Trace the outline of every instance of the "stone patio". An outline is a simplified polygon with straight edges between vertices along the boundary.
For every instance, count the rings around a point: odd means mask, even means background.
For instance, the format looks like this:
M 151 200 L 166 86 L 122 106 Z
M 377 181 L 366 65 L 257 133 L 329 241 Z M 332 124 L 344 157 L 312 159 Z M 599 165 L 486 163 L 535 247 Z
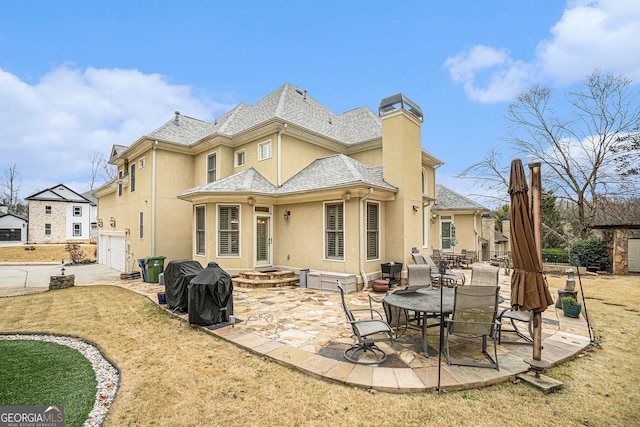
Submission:
M 290 286 L 286 287 L 256 289 L 235 287 L 233 295 L 235 324 L 223 326 L 197 327 L 245 349 L 265 356 L 281 364 L 324 379 L 354 386 L 392 392 L 421 392 L 436 389 L 438 379 L 438 359 L 439 336 L 437 327 L 429 329 L 430 358 L 423 357 L 420 331 L 410 329 L 392 344 L 384 342 L 379 345 L 389 354 L 387 360 L 377 365 L 356 365 L 346 361 L 342 352 L 354 342 L 350 327 L 346 324 L 338 293 Z M 497 347 L 500 370 L 446 365 L 446 358 L 442 357 L 441 384 L 442 390 L 458 390 L 482 387 L 515 379 L 516 375 L 528 371 L 529 365 L 524 361 L 532 358 L 532 345 L 501 344 Z M 590 345 L 588 328 L 583 318 L 574 319 L 563 316 L 562 310 L 552 305 L 543 314 L 543 342 L 542 359 L 554 365 L 571 359 Z M 158 304 L 157 293 L 163 290 L 163 286 L 136 281 L 120 281 L 118 285 L 147 296 Z M 452 345 L 452 352 L 465 357 L 481 357 L 478 339 L 471 346 L 463 339 L 456 339 Z M 369 291 L 346 294 L 347 302 L 352 308 L 369 307 Z M 510 278 L 500 273 L 501 294 L 508 299 L 510 290 Z M 171 313 L 187 321 L 187 313 Z M 471 270 L 458 270 L 468 276 Z M 507 307 L 508 301 L 500 305 Z M 557 293 L 551 289 L 552 296 Z

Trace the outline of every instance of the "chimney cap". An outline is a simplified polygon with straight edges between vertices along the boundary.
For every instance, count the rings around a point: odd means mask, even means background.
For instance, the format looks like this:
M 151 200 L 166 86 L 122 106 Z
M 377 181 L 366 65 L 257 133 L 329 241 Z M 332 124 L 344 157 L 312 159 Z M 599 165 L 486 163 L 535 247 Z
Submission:
M 401 93 L 382 99 L 379 105 L 379 115 L 395 110 L 399 108 L 405 109 L 416 117 L 421 121 L 423 121 L 423 114 L 421 108 L 407 97 Z

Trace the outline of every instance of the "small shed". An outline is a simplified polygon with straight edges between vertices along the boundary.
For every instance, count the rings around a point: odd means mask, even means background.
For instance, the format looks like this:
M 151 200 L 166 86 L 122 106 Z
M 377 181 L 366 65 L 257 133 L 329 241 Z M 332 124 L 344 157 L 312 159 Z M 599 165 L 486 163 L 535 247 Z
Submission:
M 602 230 L 603 239 L 606 243 L 608 255 L 612 258 L 611 272 L 615 275 L 626 275 L 632 272 L 640 272 L 640 224 L 613 224 L 609 225 L 595 225 L 591 228 Z

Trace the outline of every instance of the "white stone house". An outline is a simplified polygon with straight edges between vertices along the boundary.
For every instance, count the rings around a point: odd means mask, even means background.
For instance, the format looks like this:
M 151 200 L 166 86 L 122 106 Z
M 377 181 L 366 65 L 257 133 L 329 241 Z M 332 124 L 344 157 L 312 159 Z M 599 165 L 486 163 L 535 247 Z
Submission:
M 36 244 L 57 243 L 91 243 L 95 236 L 97 228 L 97 214 L 96 203 L 62 184 L 57 185 L 26 198 L 29 208 L 28 242 Z

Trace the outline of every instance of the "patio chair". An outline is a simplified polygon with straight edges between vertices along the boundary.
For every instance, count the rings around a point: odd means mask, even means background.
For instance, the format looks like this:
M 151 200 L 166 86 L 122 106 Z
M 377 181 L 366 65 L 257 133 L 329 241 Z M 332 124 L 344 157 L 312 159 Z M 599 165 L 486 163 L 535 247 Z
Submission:
M 433 248 L 432 253 L 432 258 L 433 260 L 436 264 L 439 263 L 440 259 L 442 258 L 442 254 L 440 249 Z
M 451 269 L 447 268 L 447 271 L 443 278 L 445 283 L 449 286 L 453 286 L 457 284 L 465 285 L 466 278 L 464 274 L 460 273 L 454 273 Z M 439 283 L 440 279 L 439 269 L 434 260 L 427 254 L 422 254 L 423 258 L 426 264 L 430 267 L 431 271 L 431 277 L 432 283 Z
M 426 264 L 425 260 L 422 254 L 418 252 L 412 252 L 412 254 L 411 254 L 414 261 L 414 263 L 419 265 L 422 264 Z
M 525 311 L 520 311 L 514 310 L 510 307 L 501 310 L 498 316 L 498 322 L 500 323 L 500 327 L 498 331 L 498 343 L 512 344 L 531 345 L 533 344 L 533 312 L 529 310 Z M 522 340 L 502 340 L 502 334 L 504 332 L 516 334 Z M 517 326 L 516 322 L 526 322 L 528 328 L 529 336 L 526 336 Z M 509 320 L 511 324 L 511 329 L 505 329 L 502 324 L 503 319 Z
M 498 285 L 499 268 L 491 265 L 481 265 L 476 266 L 472 266 L 470 286 L 484 285 L 490 285 L 488 286 Z
M 454 307 L 451 318 L 445 318 L 446 328 L 446 340 L 445 352 L 448 364 L 499 369 L 497 353 L 497 343 L 499 324 L 496 319 L 498 304 L 499 286 L 459 286 L 455 288 Z M 452 335 L 470 338 L 482 338 L 482 352 L 485 357 L 485 362 L 475 360 L 455 360 L 451 358 L 449 341 Z M 487 352 L 487 338 L 493 339 L 493 357 Z
M 460 259 L 460 266 L 465 265 L 468 269 L 474 263 L 477 256 L 477 251 L 473 250 L 463 250 L 463 258 Z
M 407 285 L 406 290 L 416 290 L 422 288 L 428 288 L 432 286 L 431 275 L 431 269 L 428 265 L 424 264 L 407 264 Z
M 393 341 L 393 331 L 389 325 L 382 319 L 382 315 L 372 308 L 354 309 L 350 309 L 345 300 L 345 296 L 343 285 L 338 281 L 338 288 L 340 292 L 342 303 L 346 318 L 347 323 L 351 325 L 354 334 L 358 341 L 344 351 L 344 356 L 349 362 L 360 364 L 375 364 L 382 363 L 387 357 L 386 353 L 376 345 L 376 341 L 387 340 Z M 370 318 L 358 319 L 355 317 L 354 312 L 365 311 L 369 312 Z M 373 359 L 367 357 L 367 352 L 372 355 Z M 375 312 L 379 319 L 373 317 Z M 384 337 L 388 334 L 388 338 Z

